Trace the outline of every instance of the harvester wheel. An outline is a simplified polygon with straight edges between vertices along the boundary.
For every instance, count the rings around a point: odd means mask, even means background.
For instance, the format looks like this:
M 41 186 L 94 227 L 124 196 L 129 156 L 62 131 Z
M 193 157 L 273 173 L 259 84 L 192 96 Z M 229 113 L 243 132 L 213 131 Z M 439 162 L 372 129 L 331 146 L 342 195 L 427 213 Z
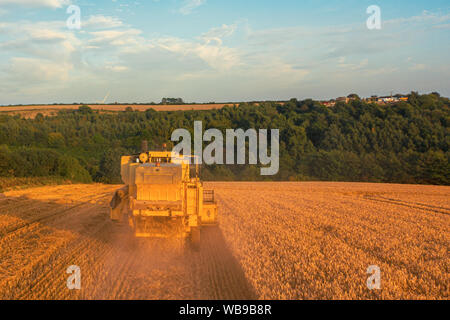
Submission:
M 190 238 L 192 247 L 197 250 L 201 249 L 200 248 L 200 240 L 201 238 L 200 227 L 192 227 L 191 230 Z

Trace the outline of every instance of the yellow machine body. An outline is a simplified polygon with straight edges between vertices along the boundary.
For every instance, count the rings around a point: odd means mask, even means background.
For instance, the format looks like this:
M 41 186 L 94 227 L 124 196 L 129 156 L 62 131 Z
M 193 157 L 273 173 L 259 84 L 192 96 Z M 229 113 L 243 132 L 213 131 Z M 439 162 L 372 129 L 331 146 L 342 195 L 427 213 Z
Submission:
M 191 236 L 194 242 L 198 242 L 200 235 L 200 227 L 217 224 L 217 205 L 214 199 L 214 191 L 204 190 L 203 185 L 198 176 L 198 166 L 190 164 L 189 158 L 174 156 L 171 152 L 163 151 L 153 151 L 131 156 L 122 156 L 121 161 L 121 176 L 125 186 L 116 192 L 111 202 L 111 219 L 115 221 L 124 221 L 126 217 L 137 237 L 165 237 L 174 235 Z

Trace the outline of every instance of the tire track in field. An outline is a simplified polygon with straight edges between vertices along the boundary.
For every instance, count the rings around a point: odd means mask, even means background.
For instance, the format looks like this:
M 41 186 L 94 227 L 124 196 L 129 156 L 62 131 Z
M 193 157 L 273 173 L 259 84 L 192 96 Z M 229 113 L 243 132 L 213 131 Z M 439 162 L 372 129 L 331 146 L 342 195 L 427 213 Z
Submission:
M 49 284 L 54 284 L 55 281 L 46 281 L 49 277 L 57 272 L 60 275 L 64 275 L 65 269 L 60 270 L 54 265 L 60 261 L 66 261 L 82 254 L 82 250 L 88 245 L 91 239 L 79 242 L 69 242 L 53 251 L 48 252 L 48 250 L 36 260 L 25 266 L 18 272 L 21 276 L 15 278 L 24 281 L 9 281 L 8 286 L 15 292 L 9 294 L 23 298 L 37 298 L 31 294 L 35 295 L 36 291 L 31 289 L 41 286 L 44 280 L 49 290 L 42 294 L 37 293 L 38 299 L 44 297 L 58 298 L 57 294 L 53 296 L 54 288 L 48 287 Z M 62 226 L 67 225 L 70 219 L 75 220 L 79 219 L 79 216 L 89 212 L 93 208 L 88 205 L 94 202 L 109 196 L 109 192 L 98 196 L 94 196 L 90 195 L 82 197 L 83 199 L 90 198 L 90 202 L 84 202 L 68 208 L 54 211 L 50 214 L 45 215 L 18 227 L 0 239 L 0 242 L 9 241 L 11 246 L 18 241 L 18 236 L 22 236 L 24 242 L 33 241 L 33 236 L 43 232 L 51 234 L 60 229 L 55 229 L 50 225 L 62 220 Z M 99 230 L 95 230 L 86 235 L 85 233 L 84 237 L 94 234 Z M 66 269 L 70 264 L 60 266 Z M 86 215 L 86 219 L 92 216 Z M 80 210 L 74 212 L 75 208 Z M 69 258 L 64 257 L 70 254 Z M 109 221 L 104 219 L 105 222 Z
M 113 238 L 111 244 L 113 249 L 108 256 L 103 257 L 101 270 L 101 282 L 94 293 L 93 298 L 98 299 L 173 299 L 188 298 L 191 296 L 185 294 L 186 289 L 193 286 L 186 286 L 186 282 L 190 280 L 189 275 L 184 269 L 186 265 L 180 259 L 183 255 L 176 239 L 137 239 L 132 235 L 127 226 L 122 225 Z
M 12 228 L 8 228 L 0 235 L 0 239 L 4 237 L 9 236 L 25 228 L 27 228 L 45 221 L 52 218 L 60 218 L 68 214 L 73 210 L 81 207 L 86 205 L 90 205 L 92 201 L 97 201 L 103 198 L 110 197 L 110 192 L 101 196 L 94 198 L 87 202 L 82 202 L 64 209 L 59 209 L 52 212 L 27 221 L 16 226 Z M 37 204 L 27 211 L 28 211 L 36 208 L 40 206 Z
M 255 295 L 250 287 L 240 266 L 227 248 L 219 228 L 203 228 L 202 233 L 202 245 L 200 251 L 194 251 L 180 239 L 136 239 L 124 226 L 115 230 L 117 233 L 111 237 L 110 250 L 96 262 L 100 266 L 88 277 L 98 279 L 93 291 L 89 293 L 89 298 L 100 299 L 222 299 L 226 300 L 243 299 L 254 299 Z
M 37 243 L 39 250 L 46 250 L 37 254 L 31 245 L 28 251 L 21 252 L 21 256 L 34 254 L 35 258 L 14 273 L 14 277 L 7 277 L 6 282 L 11 291 L 1 292 L 3 297 L 17 299 L 213 299 L 254 299 L 255 296 L 239 264 L 235 259 L 225 242 L 220 228 L 203 228 L 202 233 L 202 245 L 199 252 L 194 251 L 182 241 L 177 239 L 136 239 L 125 225 L 115 227 L 107 215 L 105 206 L 99 203 L 103 198 L 111 196 L 111 192 L 100 195 L 92 195 L 94 189 L 76 201 L 83 201 L 67 208 L 48 211 L 43 210 L 44 214 L 8 230 L 0 239 L 6 245 L 17 243 L 27 243 L 42 233 L 56 231 L 73 233 L 73 237 L 57 244 L 53 247 Z M 66 288 L 67 267 L 74 264 L 80 266 L 82 273 L 82 291 L 71 291 Z M 26 208 L 28 212 L 34 209 Z
M 350 241 L 350 239 L 345 237 L 338 233 L 332 236 L 336 241 L 340 242 L 345 245 L 352 249 L 357 250 L 363 253 L 369 257 L 374 257 L 388 265 L 392 265 L 406 270 L 407 266 L 403 265 L 403 264 L 396 261 L 393 261 L 391 257 L 385 255 L 381 252 L 375 251 L 372 247 L 368 246 L 364 246 L 360 243 L 354 241 Z M 283 201 L 283 198 L 279 197 L 280 198 L 274 199 L 263 200 L 261 201 L 267 203 L 266 207 L 272 206 L 273 207 L 277 207 L 283 210 L 283 212 L 291 212 L 294 214 L 289 218 L 295 219 L 295 217 L 298 213 L 298 209 L 288 201 Z M 351 222 L 356 223 L 362 228 L 367 228 L 367 230 L 370 230 L 370 222 L 364 219 L 358 221 L 356 219 Z M 285 221 L 285 225 L 291 225 L 295 220 L 293 221 Z M 336 222 L 334 225 L 339 226 Z M 327 209 L 331 212 L 331 208 Z M 341 229 L 340 232 L 344 232 Z M 369 200 L 371 199 L 363 198 Z
M 397 199 L 394 199 L 381 196 L 377 196 L 386 200 L 394 201 L 407 203 L 421 206 L 428 207 L 432 208 L 437 209 L 448 211 L 450 211 L 450 208 L 449 208 L 442 206 L 438 206 L 427 204 L 416 202 L 409 201 Z
M 36 204 L 35 200 L 26 198 L 26 199 L 21 198 L 15 199 L 13 200 L 9 198 L 7 199 L 12 201 L 0 207 L 0 211 L 2 215 L 8 215 L 10 211 L 14 210 L 14 211 L 18 212 L 21 208 L 25 207 L 30 204 L 35 204 L 31 209 L 33 209 L 37 207 L 37 206 L 41 206 L 43 204 Z
M 450 209 L 443 207 L 439 207 L 420 203 L 412 202 L 401 200 L 388 198 L 380 196 L 373 196 L 365 195 L 364 199 L 372 201 L 387 203 L 395 205 L 408 207 L 414 209 L 443 214 L 446 215 L 450 215 Z
M 66 268 L 70 265 L 78 265 L 82 270 L 83 278 L 88 279 L 89 271 L 92 267 L 88 262 L 94 262 L 108 252 L 108 248 L 105 244 L 106 238 L 110 235 L 111 223 L 106 217 L 106 213 L 103 207 L 99 206 L 90 207 L 90 206 L 69 215 L 63 216 L 54 220 L 53 224 L 64 228 L 64 226 L 71 225 L 71 229 L 78 233 L 79 237 L 74 241 L 70 243 L 68 247 L 62 249 L 60 255 L 56 254 L 54 256 L 59 268 L 53 268 L 50 273 L 41 279 L 41 284 L 48 284 L 44 287 L 41 287 L 40 293 L 44 295 L 48 291 L 44 288 L 53 289 L 54 293 L 53 299 L 79 299 L 85 296 L 87 290 L 77 291 L 71 291 L 67 289 L 65 280 L 69 276 L 65 274 Z M 110 195 L 110 193 L 106 193 L 106 195 L 102 195 L 91 197 L 91 200 L 85 203 L 86 205 L 102 199 Z M 59 280 L 59 289 L 55 291 L 51 286 L 52 281 L 48 281 L 52 277 Z M 77 224 L 80 230 L 73 227 Z
M 36 299 L 62 299 L 66 298 L 71 299 L 76 298 L 80 298 L 80 292 L 76 291 L 69 291 L 66 286 L 66 280 L 68 276 L 65 271 L 71 265 L 77 265 L 84 267 L 82 262 L 86 260 L 86 257 L 94 257 L 94 248 L 100 252 L 95 255 L 97 259 L 104 249 L 96 240 L 93 244 L 93 240 L 90 236 L 96 234 L 108 234 L 100 231 L 108 227 L 109 221 L 106 220 L 102 223 L 97 225 L 84 235 L 77 238 L 55 251 L 45 263 L 36 266 L 34 273 L 28 276 L 32 277 L 37 274 L 37 278 L 29 288 L 24 288 L 19 294 L 19 299 L 27 299 L 31 298 Z M 79 213 L 89 212 L 93 208 L 87 208 Z

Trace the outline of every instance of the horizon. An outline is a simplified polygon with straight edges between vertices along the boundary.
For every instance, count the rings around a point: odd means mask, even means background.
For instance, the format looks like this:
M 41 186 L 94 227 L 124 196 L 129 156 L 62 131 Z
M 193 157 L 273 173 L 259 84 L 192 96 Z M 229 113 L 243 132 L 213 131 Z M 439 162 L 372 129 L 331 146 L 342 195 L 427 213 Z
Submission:
M 111 105 L 213 105 L 250 103 L 267 102 L 288 102 L 293 99 L 297 99 L 298 101 L 311 100 L 319 102 L 333 101 L 333 100 L 344 97 L 348 97 L 350 95 L 355 93 L 353 93 L 342 95 L 328 99 L 315 99 L 306 97 L 304 98 L 292 97 L 287 99 L 277 100 L 272 99 L 266 100 L 238 101 L 213 101 L 207 102 L 185 101 L 182 97 L 183 103 L 177 104 L 172 104 L 153 101 L 147 102 L 112 102 L 108 103 L 94 102 L 77 102 L 67 103 L 57 102 L 45 103 L 15 104 L 0 104 L 0 107 L 29 106 L 39 106 L 50 105 L 48 106 L 56 105 L 54 106 L 63 105 L 88 105 L 105 105 L 103 106 Z M 366 96 L 362 96 L 356 93 L 362 100 L 368 99 L 374 97 L 380 98 L 385 97 L 391 97 L 398 95 L 405 96 L 409 95 L 414 91 L 407 93 L 402 93 L 382 94 Z M 430 94 L 437 93 L 443 98 L 450 98 L 436 91 L 430 92 L 415 92 L 421 95 L 426 95 Z
M 104 0 L 94 2 L 74 0 L 0 0 L 0 82 L 0 105 L 72 104 L 75 100 L 103 104 L 122 103 L 158 103 L 164 97 L 182 97 L 185 101 L 226 103 L 230 101 L 285 101 L 293 98 L 302 99 L 327 100 L 342 96 L 342 92 L 354 92 L 362 97 L 383 96 L 398 92 L 408 94 L 412 91 L 423 93 L 437 92 L 446 97 L 450 97 L 450 66 L 448 62 L 450 27 L 450 7 L 447 1 L 372 1 L 299 1 L 285 0 L 274 3 L 269 1 L 229 1 L 225 4 L 215 0 L 156 0 L 140 3 L 136 1 Z M 367 13 L 367 7 L 375 4 L 381 8 L 381 29 L 369 30 L 365 23 L 371 15 Z M 66 12 L 71 4 L 80 7 L 81 29 L 69 29 L 67 23 L 75 11 Z

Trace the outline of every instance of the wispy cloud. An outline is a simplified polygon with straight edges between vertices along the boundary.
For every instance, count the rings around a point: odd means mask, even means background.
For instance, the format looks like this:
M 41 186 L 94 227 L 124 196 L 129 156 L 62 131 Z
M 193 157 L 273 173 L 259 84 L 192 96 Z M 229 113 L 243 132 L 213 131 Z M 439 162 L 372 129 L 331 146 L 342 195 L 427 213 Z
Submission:
M 31 8 L 39 7 L 60 8 L 71 3 L 71 1 L 69 0 L 0 0 L 0 6 L 7 5 L 18 5 L 26 7 L 33 7 Z
M 402 18 L 393 19 L 383 22 L 384 25 L 403 24 L 409 24 L 407 25 L 416 24 L 425 24 L 423 23 L 435 25 L 446 22 L 450 20 L 450 14 L 444 14 L 436 13 L 425 10 L 420 15 Z
M 361 61 L 362 62 L 356 63 L 347 63 L 345 62 L 346 58 L 344 57 L 342 57 L 338 59 L 338 67 L 348 70 L 354 71 L 356 70 L 360 70 L 368 66 L 369 60 L 366 58 Z
M 184 0 L 183 6 L 179 9 L 180 13 L 184 15 L 188 15 L 192 13 L 194 9 L 203 5 L 206 3 L 206 0 Z
M 223 45 L 223 39 L 224 35 L 215 34 L 212 38 L 211 33 L 206 33 L 197 40 L 186 40 L 174 37 L 155 39 L 154 42 L 157 46 L 170 52 L 176 53 L 183 56 L 192 55 L 198 57 L 214 69 L 223 71 L 228 70 L 240 64 L 239 51 L 235 48 L 231 48 Z M 217 30 L 212 30 L 213 34 Z
M 442 24 L 433 26 L 433 28 L 440 29 L 450 29 L 450 23 L 446 24 Z
M 289 98 L 298 94 L 311 96 L 316 92 L 318 96 L 340 94 L 349 90 L 354 91 L 371 86 L 370 91 L 395 90 L 397 83 L 421 82 L 413 75 L 419 73 L 427 79 L 432 79 L 434 70 L 439 70 L 438 79 L 445 85 L 450 77 L 450 71 L 439 58 L 446 55 L 437 50 L 421 55 L 419 51 L 429 35 L 445 34 L 449 19 L 447 14 L 425 12 L 420 16 L 385 21 L 382 30 L 375 32 L 368 31 L 363 21 L 332 26 L 325 23 L 320 26 L 303 24 L 287 27 L 276 24 L 266 29 L 253 29 L 249 20 L 227 21 L 222 19 L 212 28 L 209 21 L 203 29 L 184 30 L 177 34 L 177 28 L 166 28 L 164 23 L 153 21 L 152 28 L 136 19 L 136 25 L 116 11 L 99 10 L 96 14 L 83 16 L 81 31 L 67 30 L 64 13 L 54 21 L 38 21 L 44 17 L 17 16 L 17 20 L 6 19 L 0 23 L 0 88 L 0 104 L 14 102 L 20 103 L 40 101 L 97 101 L 99 92 L 111 89 L 116 101 L 157 101 L 158 97 L 175 94 L 189 100 L 216 101 L 238 99 L 252 100 Z M 177 2 L 153 4 L 154 8 L 165 6 L 166 14 L 175 13 L 170 7 L 175 3 L 177 13 L 189 14 L 207 1 L 203 0 Z M 51 9 L 69 1 L 45 0 L 25 1 L 0 0 L 0 5 L 8 5 L 7 10 L 13 12 L 12 3 L 30 6 L 38 4 Z M 443 53 L 447 43 L 435 43 Z M 48 97 L 50 91 L 55 97 Z M 187 25 L 183 17 L 182 24 Z
M 424 64 L 415 64 L 408 69 L 414 71 L 419 71 L 424 70 L 426 69 L 426 65 Z
M 82 23 L 82 27 L 95 28 L 104 29 L 119 27 L 123 25 L 123 23 L 119 18 L 115 17 L 107 16 L 99 14 L 100 15 L 94 15 L 90 16 L 87 20 Z
M 228 25 L 224 24 L 220 27 L 212 28 L 212 29 L 202 35 L 201 37 L 206 43 L 210 43 L 214 41 L 218 43 L 218 44 L 222 44 L 222 39 L 233 35 L 237 28 L 237 24 Z

